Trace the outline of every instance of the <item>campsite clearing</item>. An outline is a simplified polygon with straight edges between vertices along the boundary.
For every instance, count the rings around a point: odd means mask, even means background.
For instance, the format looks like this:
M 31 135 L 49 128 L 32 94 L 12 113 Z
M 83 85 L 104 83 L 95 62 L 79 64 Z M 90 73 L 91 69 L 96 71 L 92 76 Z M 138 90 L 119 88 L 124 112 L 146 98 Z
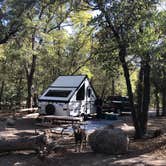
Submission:
M 38 159 L 36 153 L 32 151 L 24 151 L 1 154 L 0 159 L 0 165 L 11 166 L 15 165 L 24 166 L 32 166 L 30 165 L 39 166 L 53 165 L 62 166 L 77 166 L 79 162 L 80 166 L 89 166 L 98 165 L 96 166 L 105 165 L 139 165 L 165 165 L 166 161 L 165 153 L 166 151 L 166 139 L 164 134 L 166 130 L 165 124 L 166 122 L 165 118 L 161 117 L 157 118 L 153 116 L 149 119 L 148 127 L 149 125 L 149 134 L 157 128 L 161 128 L 163 133 L 161 136 L 154 138 L 148 138 L 141 140 L 131 140 L 128 154 L 122 155 L 111 155 L 99 154 L 93 153 L 89 147 L 81 153 L 74 153 L 74 143 L 72 135 L 68 135 L 66 134 L 62 137 L 56 133 L 55 135 L 57 142 L 67 150 L 61 149 L 60 148 L 58 152 L 54 152 L 47 156 L 45 160 L 42 161 Z M 16 125 L 13 127 L 5 127 L 5 119 L 8 114 L 2 114 L 0 118 L 0 125 L 1 123 L 0 133 L 1 137 L 5 136 L 6 137 L 19 137 L 28 136 L 32 135 L 36 129 L 40 130 L 47 129 L 47 127 L 35 126 L 35 119 L 30 116 L 23 117 L 16 120 Z M 124 130 L 129 131 L 129 134 L 134 134 L 132 129 L 130 116 L 120 116 L 118 121 L 113 121 L 114 124 L 121 126 Z M 91 123 L 89 126 L 95 127 L 99 127 L 97 123 L 101 124 L 104 122 L 99 123 L 96 119 L 96 122 Z M 126 123 L 126 125 L 122 125 L 122 123 Z

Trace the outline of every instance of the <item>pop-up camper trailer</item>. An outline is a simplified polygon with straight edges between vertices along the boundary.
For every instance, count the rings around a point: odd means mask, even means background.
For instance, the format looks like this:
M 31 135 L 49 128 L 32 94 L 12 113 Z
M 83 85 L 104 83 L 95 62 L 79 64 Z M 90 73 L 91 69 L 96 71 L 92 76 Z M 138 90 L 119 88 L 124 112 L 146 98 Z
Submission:
M 94 90 L 89 81 L 86 75 L 80 75 L 78 76 L 59 76 L 48 88 L 41 96 L 39 99 L 39 113 L 42 114 L 48 115 L 65 116 L 81 116 L 91 114 L 96 112 L 95 105 L 96 96 Z

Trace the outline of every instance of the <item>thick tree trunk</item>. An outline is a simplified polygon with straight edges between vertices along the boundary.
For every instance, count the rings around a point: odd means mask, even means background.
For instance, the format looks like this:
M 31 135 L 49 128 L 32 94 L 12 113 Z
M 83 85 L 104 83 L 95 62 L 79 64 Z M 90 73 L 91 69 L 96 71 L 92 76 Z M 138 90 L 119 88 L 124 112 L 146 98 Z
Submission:
M 42 147 L 45 144 L 44 135 L 39 135 L 39 136 L 23 137 L 21 137 L 13 139 L 2 139 L 1 137 L 0 142 L 0 152 L 7 152 L 21 150 L 39 150 L 41 146 Z
M 135 138 L 141 138 L 142 135 L 141 130 L 139 123 L 138 117 L 136 112 L 134 104 L 133 95 L 131 83 L 129 74 L 129 70 L 125 59 L 127 53 L 126 52 L 126 48 L 122 46 L 121 47 L 119 52 L 119 56 L 123 69 L 126 82 L 128 94 L 131 107 L 132 111 L 133 125 L 134 123 L 135 131 Z
M 145 134 L 147 130 L 148 113 L 149 109 L 150 97 L 150 64 L 149 66 L 150 61 L 150 57 L 149 52 L 146 56 L 144 64 L 144 77 L 143 86 L 144 84 L 143 89 L 143 97 L 142 112 L 142 118 L 141 116 L 142 120 L 142 124 L 141 124 L 144 135 Z
M 150 98 L 150 64 L 149 66 L 150 58 L 148 54 L 147 57 L 143 60 L 142 60 L 141 64 L 141 68 L 140 68 L 138 84 L 137 89 L 137 107 L 138 117 L 141 129 L 141 134 L 142 136 L 146 133 L 147 129 L 148 114 Z
M 137 88 L 137 111 L 139 119 L 139 121 L 142 121 L 142 117 L 141 119 L 143 109 L 142 106 L 143 101 L 142 103 L 143 99 L 143 66 L 141 62 L 141 67 L 139 72 L 139 76 Z

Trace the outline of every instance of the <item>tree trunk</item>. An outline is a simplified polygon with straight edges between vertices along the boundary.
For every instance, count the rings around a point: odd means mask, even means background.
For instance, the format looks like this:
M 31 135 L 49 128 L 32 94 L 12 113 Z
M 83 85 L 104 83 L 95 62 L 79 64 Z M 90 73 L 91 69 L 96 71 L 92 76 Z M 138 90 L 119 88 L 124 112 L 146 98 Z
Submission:
M 150 57 L 149 52 L 146 56 L 143 68 L 144 72 L 143 91 L 143 98 L 142 113 L 142 119 L 141 123 L 142 122 L 141 126 L 142 126 L 143 133 L 145 134 L 147 130 L 148 113 L 149 109 L 150 97 L 150 64 L 149 66 L 150 61 Z
M 161 91 L 162 95 L 162 115 L 165 116 L 166 114 L 166 83 L 165 85 L 166 81 L 166 72 L 163 68 L 162 74 L 163 72 L 163 76 L 162 89 L 162 93 Z
M 21 102 L 22 94 L 21 96 L 22 92 L 21 90 L 22 88 L 22 75 L 20 72 L 20 76 L 19 81 L 17 85 L 17 94 L 16 99 L 17 97 L 17 102 L 18 106 L 21 106 Z
M 166 89 L 163 89 L 162 94 L 162 116 L 165 116 L 166 114 Z
M 31 80 L 29 77 L 27 80 L 27 89 L 28 93 L 27 100 L 27 107 L 30 108 L 32 107 L 32 100 L 31 89 L 32 85 Z
M 149 62 L 150 64 L 150 59 L 149 55 L 146 55 L 145 59 L 142 59 L 141 66 L 139 74 L 139 77 L 137 89 L 137 109 L 138 117 L 141 129 L 141 134 L 142 136 L 146 133 L 147 129 L 148 114 L 150 98 L 150 67 Z
M 0 152 L 7 152 L 21 150 L 39 150 L 41 146 L 43 146 L 45 144 L 44 139 L 44 135 L 40 135 L 38 136 L 24 137 L 12 139 L 8 139 L 2 138 L 0 140 Z
M 137 111 L 139 119 L 139 121 L 142 121 L 142 117 L 141 119 L 143 109 L 142 106 L 143 101 L 142 103 L 143 99 L 143 65 L 141 62 L 141 67 L 139 73 L 138 83 L 137 86 Z
M 33 54 L 32 59 L 31 65 L 28 65 L 28 67 L 25 65 L 27 80 L 27 89 L 28 93 L 27 100 L 27 107 L 31 108 L 32 106 L 32 92 L 31 94 L 32 88 L 34 75 L 36 66 L 36 61 L 37 57 L 38 56 L 34 55 Z M 35 50 L 35 37 L 36 29 L 35 29 L 33 34 L 32 35 L 32 50 Z
M 122 46 L 121 47 L 119 53 L 119 58 L 121 62 L 123 69 L 126 82 L 128 95 L 129 96 L 130 106 L 131 104 L 132 114 L 133 122 L 135 129 L 135 138 L 141 138 L 142 136 L 141 129 L 140 127 L 138 118 L 137 113 L 135 109 L 134 103 L 133 96 L 132 88 L 129 74 L 129 70 L 125 59 L 127 52 L 126 53 L 126 48 Z
M 101 98 L 104 99 L 106 88 L 107 87 L 104 83 L 104 87 L 103 85 L 101 93 Z
M 159 107 L 160 103 L 159 98 L 159 92 L 157 88 L 155 87 L 156 88 L 154 92 L 155 94 L 155 98 L 156 102 L 155 100 L 156 106 L 156 116 L 160 116 L 160 111 L 159 113 L 160 108 Z
M 3 93 L 5 83 L 4 79 L 1 84 L 0 95 L 0 111 L 1 109 L 1 105 L 2 101 Z
M 27 102 L 27 107 L 30 108 L 32 107 L 32 95 L 31 91 L 32 93 L 32 89 L 34 74 L 36 66 L 36 59 L 37 59 L 36 55 L 33 55 L 32 60 L 32 62 L 30 71 L 29 73 L 27 68 L 27 73 L 26 71 L 27 75 L 27 89 L 28 93 Z
M 113 97 L 115 94 L 115 81 L 113 77 L 112 79 L 112 84 L 110 85 L 112 85 L 111 89 L 112 87 L 111 94 Z

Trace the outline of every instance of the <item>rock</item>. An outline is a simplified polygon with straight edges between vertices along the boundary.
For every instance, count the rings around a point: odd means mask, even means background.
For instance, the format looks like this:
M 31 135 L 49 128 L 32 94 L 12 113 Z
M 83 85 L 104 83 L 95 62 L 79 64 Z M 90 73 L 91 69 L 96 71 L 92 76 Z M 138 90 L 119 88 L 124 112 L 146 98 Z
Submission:
M 4 121 L 0 121 L 0 131 L 5 129 L 6 126 Z
M 7 126 L 14 126 L 15 124 L 15 120 L 12 118 L 7 118 L 6 123 Z
M 127 152 L 128 151 L 129 139 L 127 135 L 120 129 L 112 128 L 105 128 L 103 129 L 97 130 L 93 132 L 93 133 L 89 135 L 89 139 L 88 140 L 92 150 L 95 152 L 110 154 L 123 154 Z

